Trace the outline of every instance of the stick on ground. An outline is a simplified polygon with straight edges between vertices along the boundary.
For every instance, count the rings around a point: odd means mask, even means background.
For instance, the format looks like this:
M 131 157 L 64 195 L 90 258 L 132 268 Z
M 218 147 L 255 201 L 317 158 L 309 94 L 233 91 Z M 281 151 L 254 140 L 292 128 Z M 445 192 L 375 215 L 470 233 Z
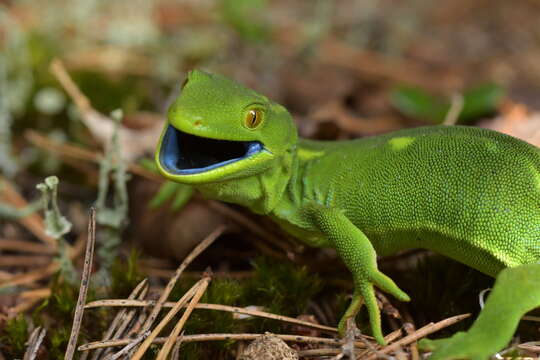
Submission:
M 88 229 L 88 240 L 87 240 L 85 256 L 81 282 L 74 318 L 69 341 L 64 360 L 72 360 L 73 358 L 82 321 L 82 317 L 83 315 L 92 267 L 95 241 L 95 229 L 96 225 L 95 218 L 95 209 L 91 207 L 90 211 Z
M 175 326 L 169 337 L 160 351 L 157 356 L 157 360 L 166 360 L 168 355 L 171 351 L 185 324 L 195 307 L 195 306 L 200 300 L 207 288 L 210 281 L 210 276 L 205 276 L 202 280 L 202 282 L 196 291 L 188 306 L 185 311 L 180 320 Z
M 204 284 L 205 280 L 203 279 L 198 282 L 182 296 L 182 297 L 175 305 L 165 316 L 152 331 L 151 333 L 145 340 L 137 350 L 131 359 L 132 360 L 140 360 L 155 339 L 163 329 L 173 318 L 190 299 L 196 294 L 198 289 Z

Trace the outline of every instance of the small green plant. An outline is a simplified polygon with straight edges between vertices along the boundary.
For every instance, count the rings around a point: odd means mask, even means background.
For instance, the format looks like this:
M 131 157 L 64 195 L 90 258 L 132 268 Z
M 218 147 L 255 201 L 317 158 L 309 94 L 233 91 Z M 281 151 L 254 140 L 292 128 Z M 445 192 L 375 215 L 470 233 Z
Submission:
M 10 347 L 6 350 L 8 350 L 12 358 L 20 358 L 24 355 L 25 349 L 25 343 L 28 337 L 28 331 L 29 327 L 26 319 L 23 314 L 19 314 L 19 315 L 9 320 L 8 321 L 3 331 L 3 335 L 0 337 L 1 343 L 6 344 Z
M 139 270 L 137 265 L 138 263 L 139 254 L 136 250 L 132 250 L 129 257 L 126 259 L 119 257 L 115 260 L 110 269 L 111 275 L 111 284 L 109 297 L 120 298 L 127 297 L 137 285 L 141 281 L 143 280 L 143 276 Z
M 233 332 L 240 329 L 239 324 L 233 320 L 231 312 L 224 312 L 201 310 L 197 310 L 192 315 L 186 327 L 187 333 L 198 333 L 211 332 L 222 333 Z M 205 294 L 201 299 L 201 302 L 233 306 L 237 304 L 239 299 L 243 296 L 244 290 L 241 283 L 235 280 L 229 279 L 215 279 L 210 284 Z
M 299 267 L 289 263 L 272 261 L 270 259 L 261 257 L 254 260 L 255 275 L 251 280 L 248 289 L 248 299 L 257 304 L 268 306 L 268 311 L 289 316 L 295 316 L 301 313 L 305 308 L 309 299 L 321 290 L 322 285 L 320 279 L 312 273 L 308 272 L 307 267 Z
M 50 340 L 50 346 L 48 347 L 50 359 L 61 359 L 64 357 L 70 335 L 70 329 L 60 325 L 59 327 L 56 327 L 50 330 L 50 335 L 48 336 Z

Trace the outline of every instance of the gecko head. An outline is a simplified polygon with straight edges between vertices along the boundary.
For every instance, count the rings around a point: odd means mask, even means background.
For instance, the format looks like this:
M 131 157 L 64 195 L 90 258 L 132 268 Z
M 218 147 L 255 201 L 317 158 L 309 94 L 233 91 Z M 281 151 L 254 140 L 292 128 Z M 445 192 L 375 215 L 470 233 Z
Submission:
M 277 166 L 295 147 L 297 139 L 296 128 L 290 115 L 284 107 L 249 89 L 225 77 L 195 70 L 189 73 L 185 81 L 180 95 L 170 107 L 168 113 L 168 119 L 159 142 L 155 156 L 156 162 L 161 173 L 169 179 L 180 183 L 197 184 L 216 182 L 255 175 Z

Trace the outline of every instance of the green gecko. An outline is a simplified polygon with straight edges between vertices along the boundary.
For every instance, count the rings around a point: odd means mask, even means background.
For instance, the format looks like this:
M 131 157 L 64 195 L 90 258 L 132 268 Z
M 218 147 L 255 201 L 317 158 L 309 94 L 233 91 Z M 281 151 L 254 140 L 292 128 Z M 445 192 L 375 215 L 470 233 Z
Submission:
M 180 95 L 169 109 L 167 122 L 155 155 L 157 166 L 163 175 L 174 182 L 191 185 L 207 197 L 244 206 L 259 214 L 267 215 L 289 233 L 311 246 L 334 248 L 351 272 L 355 288 L 351 303 L 339 324 L 340 334 L 344 331 L 346 320 L 355 316 L 362 305 L 366 305 L 373 335 L 378 343 L 384 344 L 374 286 L 404 302 L 410 297 L 377 268 L 376 255 L 386 255 L 408 248 L 426 248 L 452 258 L 498 279 L 483 311 L 469 332 L 456 334 L 451 338 L 425 343 L 425 347 L 435 349 L 431 359 L 471 358 L 483 359 L 504 347 L 510 339 L 522 315 L 540 304 L 540 149 L 512 137 L 485 129 L 457 126 L 434 126 L 402 130 L 382 135 L 347 141 L 316 141 L 299 138 L 291 116 L 284 107 L 227 78 L 195 70 L 189 73 Z

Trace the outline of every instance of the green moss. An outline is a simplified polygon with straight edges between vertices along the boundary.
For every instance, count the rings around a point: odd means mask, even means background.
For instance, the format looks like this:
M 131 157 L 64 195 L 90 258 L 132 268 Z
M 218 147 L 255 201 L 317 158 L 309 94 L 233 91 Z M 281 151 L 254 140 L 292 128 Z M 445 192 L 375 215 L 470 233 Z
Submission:
M 261 257 L 254 261 L 255 276 L 250 279 L 239 280 L 227 279 L 213 279 L 200 302 L 244 307 L 256 305 L 264 307 L 266 311 L 281 315 L 296 316 L 303 312 L 309 300 L 321 290 L 321 281 L 304 267 L 299 267 L 289 263 L 278 263 L 274 260 Z M 203 333 L 230 333 L 271 331 L 276 332 L 285 331 L 284 323 L 273 320 L 251 317 L 242 320 L 234 319 L 232 313 L 199 309 L 194 311 L 185 327 L 186 334 Z M 218 353 L 227 354 L 230 350 L 230 346 L 235 342 L 229 341 L 205 343 L 200 349 L 198 345 L 193 344 L 182 346 L 184 352 L 194 352 L 193 358 L 199 358 L 199 351 L 209 351 L 213 357 Z M 197 281 L 193 279 L 181 279 L 177 284 L 170 297 L 171 301 L 177 300 Z
M 73 321 L 73 317 L 77 302 L 79 290 L 78 286 L 70 285 L 62 276 L 58 275 L 53 279 L 51 286 L 51 296 L 33 311 L 32 317 L 36 325 L 43 326 L 47 329 L 47 335 L 45 339 L 46 346 L 50 353 L 49 358 L 54 359 L 62 359 L 68 342 Z M 105 308 L 85 310 L 81 329 L 79 335 L 79 342 L 85 342 L 91 339 L 99 339 L 112 320 L 115 310 Z M 96 290 L 92 288 L 88 289 L 87 302 L 93 301 L 96 297 Z
M 181 358 L 185 360 L 195 360 L 202 359 L 204 358 L 202 352 L 201 345 L 205 344 L 193 343 L 186 343 L 181 345 L 180 349 L 181 353 Z
M 288 316 L 295 316 L 300 314 L 305 308 L 309 299 L 321 290 L 322 285 L 320 280 L 316 274 L 310 273 L 306 267 L 298 267 L 290 263 L 280 262 L 266 258 L 260 258 L 254 260 L 255 275 L 248 284 L 246 297 L 252 306 L 254 304 L 265 306 L 269 312 L 275 313 Z
M 21 313 L 18 316 L 9 320 L 6 325 L 4 329 L 0 338 L 2 343 L 9 344 L 8 350 L 12 358 L 20 358 L 24 355 L 25 349 L 25 343 L 28 338 L 28 323 L 25 317 Z
M 64 357 L 70 335 L 70 328 L 62 326 L 54 327 L 49 330 L 48 338 L 50 339 L 50 345 L 48 346 L 49 354 L 50 359 L 61 359 Z
M 206 310 L 195 310 L 191 316 L 190 320 L 186 326 L 186 333 L 203 333 L 207 332 L 224 333 L 233 332 L 240 329 L 240 324 L 234 320 L 231 313 L 218 311 Z M 229 279 L 215 279 L 209 286 L 206 292 L 201 299 L 201 302 L 234 306 L 243 295 L 244 290 L 238 281 Z M 217 347 L 229 344 L 224 343 Z
M 162 345 L 151 345 L 146 352 L 142 358 L 144 360 L 151 360 L 156 359 L 157 356 L 160 350 Z
M 122 298 L 127 297 L 144 277 L 138 269 L 138 262 L 139 254 L 136 250 L 132 250 L 129 257 L 127 259 L 121 258 L 117 258 L 113 263 L 111 267 L 111 284 L 109 296 L 116 298 Z

